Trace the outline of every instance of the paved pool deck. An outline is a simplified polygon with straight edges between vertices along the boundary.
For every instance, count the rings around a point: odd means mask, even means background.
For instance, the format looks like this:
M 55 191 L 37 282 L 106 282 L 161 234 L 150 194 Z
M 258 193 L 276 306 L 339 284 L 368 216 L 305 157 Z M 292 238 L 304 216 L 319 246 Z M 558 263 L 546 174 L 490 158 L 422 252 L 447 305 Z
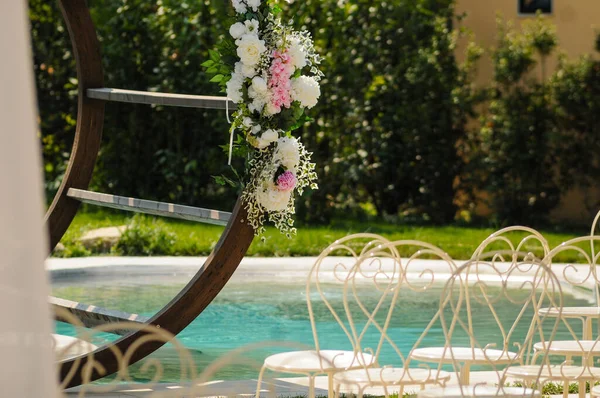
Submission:
M 204 398 L 231 397 L 237 397 L 242 398 L 255 396 L 257 379 L 251 380 L 229 381 L 217 380 L 201 384 L 181 383 L 183 384 L 164 383 L 153 386 L 142 384 L 123 385 L 106 392 L 106 387 L 96 386 L 78 387 L 67 390 L 64 395 L 68 398 L 73 398 L 82 396 L 97 398 L 130 398 L 134 397 L 141 398 L 152 397 L 163 398 L 183 398 L 200 397 Z M 298 378 L 278 378 L 271 381 L 273 386 L 269 388 L 264 384 L 260 395 L 266 398 L 274 395 L 279 398 L 308 396 L 308 378 L 300 377 Z M 497 373 L 488 371 L 471 372 L 472 384 L 481 384 L 496 385 Z M 316 397 L 327 397 L 327 376 L 317 376 L 315 384 Z M 384 396 L 383 388 L 372 388 L 365 391 L 365 395 Z M 356 394 L 356 389 L 349 386 L 342 386 L 341 393 L 349 394 Z M 407 386 L 404 392 L 415 393 L 419 391 L 419 386 Z M 447 385 L 454 385 L 458 384 L 454 376 Z M 391 395 L 399 390 L 393 387 L 388 390 Z M 578 397 L 578 394 L 569 394 L 570 398 Z M 549 397 L 563 397 L 563 394 Z
M 113 270 L 131 275 L 142 274 L 155 276 L 179 274 L 185 276 L 195 274 L 205 263 L 207 257 L 127 257 L 105 256 L 61 259 L 57 258 L 46 259 L 46 267 L 53 280 L 68 280 L 71 276 L 84 280 L 86 275 L 105 274 Z M 304 285 L 309 272 L 318 257 L 244 257 L 229 283 L 260 283 L 261 281 Z M 451 276 L 452 270 L 446 261 L 438 260 L 426 260 L 418 259 L 412 261 L 407 269 L 407 279 L 417 282 L 421 280 L 429 282 L 428 272 L 435 274 L 434 283 L 442 285 Z M 575 288 L 565 280 L 565 275 L 575 281 L 578 275 L 586 275 L 585 267 L 562 264 L 553 264 L 552 268 L 560 281 L 564 292 L 572 295 L 576 298 L 587 300 L 591 303 L 595 301 L 593 290 L 595 285 L 591 279 L 583 286 Z M 334 280 L 333 268 L 336 264 L 343 263 L 349 265 L 353 262 L 351 257 L 331 257 L 325 258 L 322 268 L 331 270 L 321 274 L 321 281 Z M 530 279 L 526 273 L 517 278 L 512 277 L 511 281 L 517 286 Z M 500 282 L 500 278 L 496 275 L 489 273 L 482 278 L 490 283 Z M 390 270 L 394 263 L 389 259 L 383 259 L 381 268 Z M 458 260 L 453 263 L 457 268 L 464 264 L 465 260 Z M 501 268 L 502 263 L 498 263 Z

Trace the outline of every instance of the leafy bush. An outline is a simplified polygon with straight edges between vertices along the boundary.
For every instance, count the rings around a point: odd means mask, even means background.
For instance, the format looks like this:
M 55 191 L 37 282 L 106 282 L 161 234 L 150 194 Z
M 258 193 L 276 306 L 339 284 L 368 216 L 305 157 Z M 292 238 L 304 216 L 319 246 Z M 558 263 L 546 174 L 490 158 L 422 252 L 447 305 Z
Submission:
M 326 75 L 322 88 L 323 92 L 315 122 L 305 130 L 304 139 L 317 154 L 321 190 L 313 193 L 302 206 L 308 219 L 326 219 L 336 212 L 345 216 L 372 207 L 379 216 L 415 213 L 421 217 L 441 222 L 454 218 L 454 180 L 463 163 L 456 150 L 457 143 L 464 135 L 464 115 L 460 103 L 463 74 L 454 56 L 456 33 L 450 26 L 454 16 L 454 0 L 439 0 L 374 2 L 365 0 L 337 1 L 293 1 L 287 14 L 303 16 L 296 21 L 315 33 L 320 53 L 326 57 L 323 67 Z
M 473 163 L 482 185 L 490 195 L 490 206 L 497 221 L 503 224 L 522 223 L 536 224 L 544 221 L 552 208 L 556 206 L 561 195 L 557 181 L 552 137 L 555 132 L 555 115 L 547 81 L 535 81 L 527 76 L 536 64 L 535 54 L 544 57 L 550 54 L 556 43 L 555 33 L 539 15 L 536 20 L 525 26 L 525 33 L 519 33 L 499 18 L 498 23 L 498 44 L 492 55 L 495 77 L 489 92 L 489 108 L 482 118 L 482 125 L 479 138 L 480 144 Z
M 173 254 L 173 247 L 175 243 L 176 235 L 168 229 L 165 223 L 159 220 L 149 218 L 138 214 L 133 217 L 131 222 L 123 233 L 117 244 L 113 248 L 114 252 L 119 255 L 136 256 L 169 255 Z
M 464 135 L 464 111 L 459 105 L 463 75 L 454 57 L 455 33 L 450 26 L 454 17 L 454 0 L 392 0 L 384 3 L 361 0 L 306 0 L 285 4 L 285 15 L 294 16 L 298 25 L 305 25 L 314 35 L 319 52 L 327 57 L 323 68 L 327 75 L 320 104 L 312 115 L 318 120 L 304 130 L 303 139 L 318 164 L 321 189 L 305 197 L 299 205 L 300 220 L 327 221 L 336 214 L 360 214 L 369 208 L 379 215 L 412 212 L 440 222 L 452 219 L 455 213 L 453 183 L 463 161 L 456 153 L 456 144 Z M 113 103 L 107 103 L 103 145 L 92 188 L 112 193 L 172 201 L 230 209 L 238 193 L 214 184 L 210 176 L 226 172 L 226 157 L 218 146 L 226 142 L 227 127 L 223 113 L 215 111 Z M 127 0 L 89 0 L 89 4 L 101 43 L 108 87 L 213 95 L 217 94 L 200 66 L 215 43 L 228 33 L 226 2 L 219 0 L 196 2 Z M 55 3 L 31 0 L 34 43 L 43 132 L 47 165 L 63 171 L 76 117 L 72 57 L 61 60 L 71 47 Z M 52 64 L 55 70 L 52 78 L 38 66 Z M 46 176 L 49 186 L 59 179 L 60 171 Z M 45 100 L 51 93 L 62 98 L 60 102 Z M 52 115 L 65 115 L 49 126 Z
M 37 95 L 40 124 L 46 192 L 49 198 L 53 197 L 61 182 L 64 174 L 72 145 L 76 122 L 77 100 L 77 84 L 74 59 L 71 52 L 71 46 L 67 31 L 57 10 L 56 2 L 49 2 L 42 0 L 29 0 L 29 11 L 33 49 L 33 63 L 37 88 Z
M 594 60 L 587 55 L 575 61 L 571 62 L 562 60 L 557 71 L 552 80 L 553 96 L 556 102 L 557 122 L 561 133 L 556 140 L 557 154 L 560 158 L 560 184 L 565 190 L 575 186 L 587 188 L 597 186 L 600 175 L 600 113 L 600 62 Z M 600 199 L 596 197 L 587 197 L 585 205 L 591 210 L 596 210 L 600 205 Z

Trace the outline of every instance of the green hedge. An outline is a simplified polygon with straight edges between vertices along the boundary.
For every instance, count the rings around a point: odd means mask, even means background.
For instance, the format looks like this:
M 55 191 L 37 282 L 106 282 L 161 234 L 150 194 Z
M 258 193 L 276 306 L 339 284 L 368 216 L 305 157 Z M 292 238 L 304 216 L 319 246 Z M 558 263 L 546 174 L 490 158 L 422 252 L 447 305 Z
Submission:
M 507 26 L 501 29 L 497 48 L 491 52 L 496 78 L 483 90 L 474 90 L 471 81 L 480 49 L 470 44 L 466 63 L 460 65 L 454 57 L 460 19 L 455 15 L 454 0 L 390 0 L 382 3 L 368 0 L 305 0 L 282 4 L 286 15 L 295 17 L 295 24 L 311 31 L 324 60 L 325 77 L 320 104 L 311 112 L 316 121 L 303 129 L 303 139 L 317 163 L 321 189 L 306 194 L 298 204 L 300 222 L 327 222 L 336 217 L 380 217 L 393 220 L 399 217 L 443 223 L 453 220 L 457 212 L 456 195 L 488 191 L 497 222 L 541 223 L 563 193 L 573 185 L 591 185 L 600 175 L 598 119 L 600 100 L 599 65 L 590 58 L 562 63 L 556 75 L 531 78 L 531 69 L 556 49 L 556 38 L 551 25 L 540 19 L 520 33 Z M 103 144 L 92 188 L 107 192 L 226 209 L 231 207 L 238 193 L 216 185 L 210 176 L 227 172 L 226 157 L 219 145 L 226 143 L 228 127 L 223 112 L 115 103 L 107 104 Z M 200 94 L 217 94 L 200 65 L 207 57 L 207 53 L 228 31 L 227 7 L 223 0 L 186 1 L 174 0 L 88 0 L 101 42 L 108 87 Z M 35 71 L 38 91 L 47 194 L 52 197 L 63 175 L 75 127 L 77 81 L 68 36 L 54 1 L 30 0 Z M 468 119 L 481 119 L 481 129 L 466 129 Z M 590 207 L 599 204 L 590 197 Z M 475 108 L 478 101 L 489 105 Z
M 453 147 L 464 133 L 461 117 L 453 106 L 461 77 L 454 55 L 454 34 L 450 28 L 453 12 L 453 0 L 395 0 L 380 3 L 369 1 L 308 0 L 293 2 L 285 12 L 312 32 L 325 61 L 323 68 L 327 73 L 321 104 L 312 115 L 318 120 L 304 130 L 304 138 L 319 165 L 321 189 L 306 196 L 300 204 L 300 219 L 325 221 L 337 214 L 348 211 L 394 215 L 414 208 L 416 213 L 440 221 L 451 220 L 455 212 L 453 202 L 453 180 L 462 163 Z M 238 194 L 213 184 L 210 177 L 224 172 L 226 159 L 219 146 L 226 141 L 227 126 L 222 112 L 115 104 L 107 104 L 103 147 L 94 180 L 94 188 L 120 194 L 227 208 Z M 223 0 L 197 2 L 128 0 L 89 1 L 102 45 L 107 86 L 133 89 L 202 94 L 215 94 L 200 65 L 221 35 L 228 33 Z M 31 0 L 35 59 L 45 148 L 47 189 L 50 195 L 59 180 L 73 127 L 69 122 L 75 119 L 74 72 L 67 36 L 56 8 L 40 0 Z M 53 66 L 55 73 L 50 75 L 40 68 L 42 64 Z M 46 101 L 50 91 L 61 98 L 60 102 Z

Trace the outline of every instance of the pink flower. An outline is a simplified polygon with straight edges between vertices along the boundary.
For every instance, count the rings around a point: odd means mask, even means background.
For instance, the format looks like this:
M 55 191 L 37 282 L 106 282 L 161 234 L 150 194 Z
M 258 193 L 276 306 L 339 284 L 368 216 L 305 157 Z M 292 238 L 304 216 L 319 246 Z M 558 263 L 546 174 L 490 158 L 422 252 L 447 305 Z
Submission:
M 293 172 L 288 170 L 289 171 L 286 171 L 277 178 L 277 188 L 281 191 L 287 192 L 292 190 L 295 188 L 296 184 L 296 178 Z
M 271 106 L 278 112 L 280 112 L 282 107 L 290 108 L 292 102 L 291 95 L 291 72 L 293 69 L 292 65 L 290 64 L 291 60 L 289 55 L 286 51 L 282 53 L 278 51 L 273 51 L 273 61 L 270 68 L 271 76 L 269 80 L 268 85 L 271 90 Z

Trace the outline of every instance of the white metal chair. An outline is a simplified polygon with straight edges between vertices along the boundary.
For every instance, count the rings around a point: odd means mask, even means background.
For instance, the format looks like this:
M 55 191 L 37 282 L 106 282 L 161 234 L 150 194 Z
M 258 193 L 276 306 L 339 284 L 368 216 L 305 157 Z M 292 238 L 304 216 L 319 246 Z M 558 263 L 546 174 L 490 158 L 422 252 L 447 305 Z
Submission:
M 505 259 L 501 252 L 488 253 L 479 253 L 478 257 L 461 266 L 445 286 L 440 301 L 439 318 L 446 340 L 446 345 L 435 349 L 439 363 L 451 364 L 459 376 L 459 387 L 425 390 L 418 397 L 487 397 L 540 396 L 535 389 L 505 387 L 506 371 L 505 366 L 520 364 L 527 355 L 526 350 L 531 347 L 531 342 L 536 338 L 546 341 L 545 346 L 549 348 L 560 323 L 557 317 L 542 318 L 537 314 L 541 305 L 560 310 L 562 306 L 562 291 L 558 280 L 549 267 L 542 262 L 532 261 L 519 261 L 509 268 L 494 266 L 494 259 Z M 496 380 L 489 380 L 492 385 L 469 385 L 469 379 L 465 372 L 469 372 L 472 364 L 485 365 L 494 371 Z M 491 342 L 487 336 L 478 332 L 477 323 L 491 322 L 482 318 L 488 311 L 492 322 L 497 328 L 502 347 L 495 348 L 495 342 Z M 525 341 L 512 341 L 512 335 L 519 329 L 527 331 Z M 503 307 L 514 313 L 508 319 L 497 310 Z M 538 366 L 538 372 L 534 379 L 538 381 L 542 369 Z M 511 342 L 516 347 L 515 351 L 509 351 Z M 465 340 L 469 342 L 467 346 L 460 345 Z M 514 255 L 512 251 L 503 254 Z M 506 328 L 505 322 L 511 326 Z M 486 261 L 487 257 L 493 261 Z
M 346 311 L 333 303 L 334 298 L 341 302 L 344 286 L 348 277 L 356 262 L 364 253 L 377 246 L 386 245 L 388 241 L 380 236 L 372 234 L 356 234 L 348 236 L 333 243 L 323 251 L 316 261 L 308 275 L 306 286 L 306 296 L 308 311 L 314 338 L 315 350 L 286 352 L 272 355 L 266 358 L 259 374 L 257 386 L 256 397 L 260 395 L 262 380 L 266 370 L 285 373 L 301 374 L 307 376 L 309 380 L 309 398 L 314 398 L 315 390 L 314 384 L 316 375 L 328 375 L 328 393 L 331 398 L 334 394 L 333 385 L 333 375 L 337 372 L 346 370 L 359 369 L 376 365 L 376 359 L 373 354 L 361 352 L 353 336 L 352 332 L 347 326 Z M 319 332 L 315 319 L 315 312 L 323 310 L 331 316 L 331 320 L 337 322 L 340 329 L 347 338 L 342 344 L 350 345 L 353 350 L 338 350 L 324 349 L 319 342 Z M 344 258 L 332 256 L 349 256 Z M 389 250 L 394 250 L 392 246 Z
M 427 243 L 410 240 L 403 240 L 375 247 L 363 254 L 347 279 L 344 294 L 344 304 L 349 320 L 349 326 L 357 346 L 362 348 L 360 352 L 371 351 L 379 364 L 383 347 L 390 348 L 397 360 L 397 364 L 383 367 L 368 367 L 336 373 L 333 378 L 338 393 L 342 385 L 356 388 L 359 398 L 363 396 L 366 388 L 375 387 L 383 388 L 386 398 L 392 392 L 402 396 L 406 386 L 423 387 L 433 384 L 443 384 L 450 379 L 450 374 L 439 369 L 421 368 L 409 368 L 409 362 L 397 343 L 408 336 L 400 334 L 390 334 L 389 324 L 399 327 L 408 322 L 398 318 L 396 310 L 398 305 L 402 305 L 401 291 L 424 292 L 434 285 L 436 274 L 430 261 L 420 261 L 435 259 L 439 261 L 435 270 L 438 274 L 445 271 L 449 276 L 457 269 L 452 259 L 440 249 Z M 365 300 L 365 288 L 379 292 L 378 301 L 369 305 Z M 366 327 L 357 322 L 357 316 L 366 319 Z M 387 257 L 398 253 L 404 257 L 397 256 Z M 396 387 L 399 391 L 389 391 Z M 366 346 L 373 343 L 373 347 Z M 413 277 L 407 278 L 410 273 Z
M 563 307 L 560 312 L 555 308 L 542 308 L 539 313 L 548 317 L 554 317 L 560 320 L 561 330 L 568 338 L 561 337 L 559 341 L 554 341 L 549 345 L 542 341 L 533 345 L 534 354 L 532 358 L 532 363 L 527 366 L 512 367 L 506 370 L 507 376 L 523 380 L 530 383 L 533 376 L 541 370 L 541 378 L 545 381 L 559 381 L 564 383 L 563 396 L 568 396 L 568 385 L 573 382 L 579 383 L 579 397 L 585 397 L 586 382 L 593 383 L 600 379 L 600 367 L 594 366 L 594 358 L 600 357 L 600 340 L 592 336 L 592 324 L 600 322 L 600 313 L 597 307 Z M 600 243 L 600 236 L 593 236 L 593 226 L 592 235 L 576 238 L 563 243 L 551 251 L 544 260 L 545 264 L 550 264 L 561 255 L 569 252 L 582 259 L 583 267 L 571 264 L 563 269 L 563 279 L 570 284 L 577 285 L 585 284 L 588 279 L 592 279 L 594 288 L 597 283 L 596 272 L 598 257 L 594 246 Z M 536 359 L 540 357 L 547 358 L 566 357 L 566 361 L 561 364 L 551 364 L 547 359 L 543 365 L 536 365 Z M 569 321 L 573 319 L 581 319 L 583 334 L 574 329 Z M 580 358 L 581 364 L 576 363 L 572 358 Z M 599 220 L 597 216 L 594 224 Z
M 410 358 L 417 361 L 439 363 L 448 365 L 460 363 L 459 384 L 470 385 L 470 369 L 472 365 L 488 365 L 499 366 L 520 363 L 522 354 L 526 351 L 524 347 L 511 351 L 515 331 L 525 323 L 531 327 L 528 319 L 523 316 L 528 310 L 527 306 L 532 304 L 527 302 L 504 320 L 500 320 L 493 302 L 489 300 L 490 296 L 489 281 L 501 281 L 504 288 L 507 283 L 519 284 L 530 281 L 542 260 L 549 251 L 548 243 L 543 236 L 533 229 L 525 227 L 508 227 L 489 236 L 475 251 L 465 270 L 466 274 L 461 276 L 465 281 L 465 289 L 473 284 L 480 289 L 467 291 L 465 307 L 461 313 L 465 318 L 464 329 L 466 335 L 462 335 L 462 340 L 454 342 L 451 346 L 429 347 L 416 347 L 410 354 Z M 474 315 L 471 307 L 474 303 L 479 307 L 497 331 L 496 336 L 486 336 L 490 341 L 480 347 L 474 343 L 482 341 L 483 335 L 475 336 L 483 321 Z M 497 349 L 492 347 L 500 345 Z M 511 298 L 504 294 L 505 298 Z

